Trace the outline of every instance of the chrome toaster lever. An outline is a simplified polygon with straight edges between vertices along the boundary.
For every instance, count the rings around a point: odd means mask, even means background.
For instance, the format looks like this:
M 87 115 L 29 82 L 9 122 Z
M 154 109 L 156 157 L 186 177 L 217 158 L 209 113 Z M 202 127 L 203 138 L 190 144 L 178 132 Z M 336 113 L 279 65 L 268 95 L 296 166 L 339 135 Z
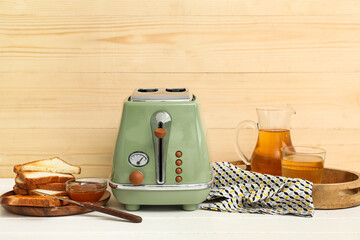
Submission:
M 152 132 L 156 161 L 156 168 L 157 184 L 165 184 L 165 172 L 166 154 L 168 145 L 168 141 L 171 127 L 171 117 L 167 112 L 161 111 L 153 114 L 150 120 L 150 123 Z

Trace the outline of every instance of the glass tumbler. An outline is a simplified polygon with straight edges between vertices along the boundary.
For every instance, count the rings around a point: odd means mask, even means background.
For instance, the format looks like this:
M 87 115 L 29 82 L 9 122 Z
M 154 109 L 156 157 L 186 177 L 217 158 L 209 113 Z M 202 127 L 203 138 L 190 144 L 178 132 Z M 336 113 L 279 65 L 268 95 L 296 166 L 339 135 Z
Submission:
M 288 146 L 281 149 L 281 166 L 282 176 L 294 178 L 298 178 L 305 179 L 314 183 L 321 183 L 323 172 L 326 152 L 324 149 L 316 147 L 298 146 Z

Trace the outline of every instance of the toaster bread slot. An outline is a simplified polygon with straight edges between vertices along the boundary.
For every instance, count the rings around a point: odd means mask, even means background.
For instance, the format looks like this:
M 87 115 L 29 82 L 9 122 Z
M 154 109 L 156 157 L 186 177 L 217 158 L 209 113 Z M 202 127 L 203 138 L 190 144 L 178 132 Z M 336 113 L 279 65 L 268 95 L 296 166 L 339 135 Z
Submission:
M 186 88 L 166 88 L 166 91 L 169 92 L 185 92 L 186 90 Z
M 159 90 L 156 88 L 140 88 L 136 91 L 144 93 L 151 92 L 156 92 Z

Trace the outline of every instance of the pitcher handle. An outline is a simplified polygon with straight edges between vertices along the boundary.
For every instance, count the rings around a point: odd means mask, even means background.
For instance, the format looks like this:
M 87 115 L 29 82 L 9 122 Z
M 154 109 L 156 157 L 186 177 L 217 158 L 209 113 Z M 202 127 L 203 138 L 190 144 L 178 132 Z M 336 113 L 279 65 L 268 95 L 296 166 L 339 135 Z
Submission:
M 239 143 L 238 137 L 239 137 L 240 130 L 246 128 L 258 129 L 258 124 L 255 122 L 251 120 L 247 120 L 240 122 L 236 128 L 235 139 L 234 144 L 235 142 L 235 149 L 237 153 L 240 158 L 246 165 L 250 165 L 250 159 L 247 157 L 245 155 L 241 149 Z

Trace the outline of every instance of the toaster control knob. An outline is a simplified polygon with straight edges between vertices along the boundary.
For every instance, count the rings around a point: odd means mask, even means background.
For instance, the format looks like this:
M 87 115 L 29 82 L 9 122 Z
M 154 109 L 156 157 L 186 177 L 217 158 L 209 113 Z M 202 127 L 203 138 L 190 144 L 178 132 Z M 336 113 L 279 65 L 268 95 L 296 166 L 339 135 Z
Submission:
M 162 128 L 158 128 L 154 130 L 155 136 L 158 138 L 164 138 L 166 134 L 166 129 Z
M 139 171 L 134 171 L 130 174 L 129 178 L 130 182 L 134 185 L 136 186 L 142 184 L 142 183 L 144 179 L 144 178 L 143 174 Z
M 182 152 L 180 151 L 178 151 L 175 153 L 176 157 L 181 157 L 182 156 Z

